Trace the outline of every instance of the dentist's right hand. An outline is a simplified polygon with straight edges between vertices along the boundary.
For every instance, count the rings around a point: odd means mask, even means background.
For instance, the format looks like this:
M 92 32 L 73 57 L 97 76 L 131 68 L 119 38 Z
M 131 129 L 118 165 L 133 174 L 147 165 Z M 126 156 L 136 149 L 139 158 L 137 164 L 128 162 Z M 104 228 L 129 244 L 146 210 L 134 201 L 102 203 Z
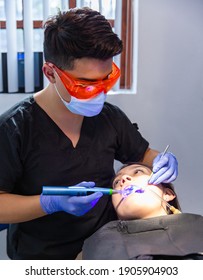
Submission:
M 71 196 L 49 195 L 45 195 L 41 194 L 40 197 L 40 203 L 43 210 L 46 214 L 51 214 L 55 212 L 61 211 L 65 211 L 67 213 L 77 216 L 81 216 L 83 215 L 93 208 L 102 196 L 103 194 L 99 192 L 95 192 L 95 193 L 85 196 Z M 82 182 L 78 185 L 85 187 L 94 187 L 96 183 L 92 182 Z

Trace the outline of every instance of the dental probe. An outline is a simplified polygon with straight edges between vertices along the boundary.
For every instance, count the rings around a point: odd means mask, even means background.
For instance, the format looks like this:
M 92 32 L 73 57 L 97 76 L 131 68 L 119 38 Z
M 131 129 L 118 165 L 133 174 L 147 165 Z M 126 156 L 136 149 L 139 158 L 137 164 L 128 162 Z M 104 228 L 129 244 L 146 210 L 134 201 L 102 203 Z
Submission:
M 162 159 L 168 150 L 168 149 L 170 145 L 167 145 L 160 158 L 160 161 Z M 151 172 L 148 182 L 150 180 L 154 173 L 153 172 L 152 170 L 152 174 Z
M 42 190 L 42 194 L 45 195 L 59 195 L 78 196 L 84 196 L 95 193 L 96 192 L 100 192 L 104 194 L 105 195 L 121 194 L 122 192 L 122 191 L 109 188 L 105 188 L 95 187 L 90 188 L 77 186 L 43 186 Z

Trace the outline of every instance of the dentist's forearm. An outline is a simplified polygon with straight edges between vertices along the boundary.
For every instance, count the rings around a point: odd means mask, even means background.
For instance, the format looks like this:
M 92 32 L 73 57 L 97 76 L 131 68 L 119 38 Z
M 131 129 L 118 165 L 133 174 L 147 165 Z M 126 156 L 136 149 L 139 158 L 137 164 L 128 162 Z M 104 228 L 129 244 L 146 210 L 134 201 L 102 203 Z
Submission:
M 42 209 L 40 205 L 40 197 L 39 195 L 29 196 L 25 196 L 13 194 L 5 193 L 0 193 L 0 223 L 16 223 L 23 222 L 35 219 L 46 215 L 46 214 Z
M 141 162 L 147 165 L 152 167 L 153 162 L 154 158 L 160 153 L 158 151 L 148 148 L 144 155 L 144 156 Z

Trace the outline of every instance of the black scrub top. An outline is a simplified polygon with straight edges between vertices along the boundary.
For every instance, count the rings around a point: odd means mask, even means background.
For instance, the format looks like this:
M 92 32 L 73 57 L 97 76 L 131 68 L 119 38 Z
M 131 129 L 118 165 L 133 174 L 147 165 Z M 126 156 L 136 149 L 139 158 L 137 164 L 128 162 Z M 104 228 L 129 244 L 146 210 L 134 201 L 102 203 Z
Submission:
M 114 174 L 114 159 L 119 160 L 123 163 L 140 160 L 148 147 L 148 143 L 141 135 L 136 124 L 132 124 L 124 113 L 116 106 L 106 103 L 101 113 L 94 117 L 85 117 L 82 125 L 80 138 L 75 149 L 69 139 L 35 101 L 33 95 L 20 102 L 3 114 L 0 119 L 0 190 L 21 195 L 33 195 L 40 194 L 44 185 L 64 185 L 68 186 L 77 184 L 83 181 L 94 181 L 98 187 L 111 187 L 111 181 Z M 79 217 L 63 212 L 59 212 L 26 222 L 11 225 L 9 229 L 7 248 L 9 257 L 13 259 L 74 259 L 81 250 L 84 239 L 88 237 L 105 223 L 116 218 L 111 202 L 111 197 L 103 196 L 99 201 L 96 206 L 83 216 Z

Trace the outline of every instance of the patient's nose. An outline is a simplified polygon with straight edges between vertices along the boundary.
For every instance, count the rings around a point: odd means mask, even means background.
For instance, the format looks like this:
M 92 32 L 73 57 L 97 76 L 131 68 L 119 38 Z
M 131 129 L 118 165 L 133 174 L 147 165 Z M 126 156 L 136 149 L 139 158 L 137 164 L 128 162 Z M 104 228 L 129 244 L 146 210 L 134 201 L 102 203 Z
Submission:
M 121 183 L 120 183 L 122 187 L 126 182 L 130 181 L 128 182 L 132 181 L 132 177 L 128 175 L 123 175 L 121 178 Z

